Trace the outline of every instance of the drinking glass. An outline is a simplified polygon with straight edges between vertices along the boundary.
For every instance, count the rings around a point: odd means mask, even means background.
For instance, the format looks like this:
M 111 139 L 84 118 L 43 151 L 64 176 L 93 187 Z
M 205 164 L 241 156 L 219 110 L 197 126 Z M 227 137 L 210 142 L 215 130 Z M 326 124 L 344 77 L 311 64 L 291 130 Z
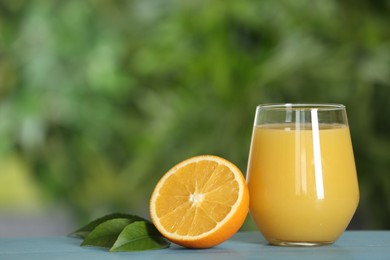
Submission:
M 359 199 L 358 183 L 352 145 L 350 135 L 345 106 L 340 104 L 267 104 L 257 106 L 248 162 L 247 179 L 250 195 L 250 214 L 258 228 L 270 244 L 286 246 L 314 246 L 330 244 L 334 243 L 347 227 L 357 207 Z

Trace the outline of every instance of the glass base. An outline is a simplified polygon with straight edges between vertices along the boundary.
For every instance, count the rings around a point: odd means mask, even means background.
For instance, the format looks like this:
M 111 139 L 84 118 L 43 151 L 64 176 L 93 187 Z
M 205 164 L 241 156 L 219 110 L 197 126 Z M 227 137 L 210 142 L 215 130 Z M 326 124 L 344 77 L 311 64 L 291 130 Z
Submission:
M 325 246 L 330 245 L 334 243 L 333 241 L 318 241 L 313 242 L 301 241 L 285 241 L 274 239 L 270 239 L 269 242 L 271 245 L 278 246 L 303 247 L 312 247 Z

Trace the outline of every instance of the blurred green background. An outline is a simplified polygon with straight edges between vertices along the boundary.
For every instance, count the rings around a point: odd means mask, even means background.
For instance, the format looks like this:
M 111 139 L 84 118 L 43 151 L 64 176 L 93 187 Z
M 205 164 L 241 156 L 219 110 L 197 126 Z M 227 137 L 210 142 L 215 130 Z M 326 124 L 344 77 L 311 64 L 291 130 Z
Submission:
M 171 166 L 188 157 L 200 154 L 216 154 L 234 162 L 245 173 L 251 133 L 256 104 L 272 102 L 321 102 L 344 103 L 347 107 L 357 166 L 361 196 L 359 208 L 350 226 L 355 229 L 390 229 L 390 0 L 324 1 L 236 1 L 124 0 L 54 1 L 0 0 L 0 236 L 12 235 L 63 234 L 91 219 L 112 212 L 128 212 L 148 217 L 148 200 L 156 182 Z M 243 229 L 254 228 L 249 219 Z

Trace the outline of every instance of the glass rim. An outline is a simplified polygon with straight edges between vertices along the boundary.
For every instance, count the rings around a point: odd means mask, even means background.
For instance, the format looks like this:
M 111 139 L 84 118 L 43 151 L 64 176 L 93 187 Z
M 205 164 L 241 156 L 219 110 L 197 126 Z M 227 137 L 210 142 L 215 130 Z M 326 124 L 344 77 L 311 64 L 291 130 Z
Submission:
M 257 110 L 302 110 L 302 111 L 315 109 L 321 111 L 327 111 L 344 110 L 346 105 L 334 103 L 267 103 L 265 104 L 261 104 L 257 106 Z

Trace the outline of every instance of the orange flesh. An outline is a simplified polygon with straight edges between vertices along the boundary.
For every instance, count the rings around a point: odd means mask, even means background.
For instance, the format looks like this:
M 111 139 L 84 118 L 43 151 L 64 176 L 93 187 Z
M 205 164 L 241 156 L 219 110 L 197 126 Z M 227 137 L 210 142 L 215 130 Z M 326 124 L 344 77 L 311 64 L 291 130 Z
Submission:
M 161 225 L 165 228 L 167 232 L 174 233 L 181 236 L 196 236 L 207 232 L 213 229 L 228 215 L 238 198 L 239 185 L 230 169 L 226 166 L 213 161 L 199 161 L 190 163 L 179 169 L 167 178 L 163 186 L 159 191 L 159 195 L 156 201 L 156 214 L 160 221 Z

